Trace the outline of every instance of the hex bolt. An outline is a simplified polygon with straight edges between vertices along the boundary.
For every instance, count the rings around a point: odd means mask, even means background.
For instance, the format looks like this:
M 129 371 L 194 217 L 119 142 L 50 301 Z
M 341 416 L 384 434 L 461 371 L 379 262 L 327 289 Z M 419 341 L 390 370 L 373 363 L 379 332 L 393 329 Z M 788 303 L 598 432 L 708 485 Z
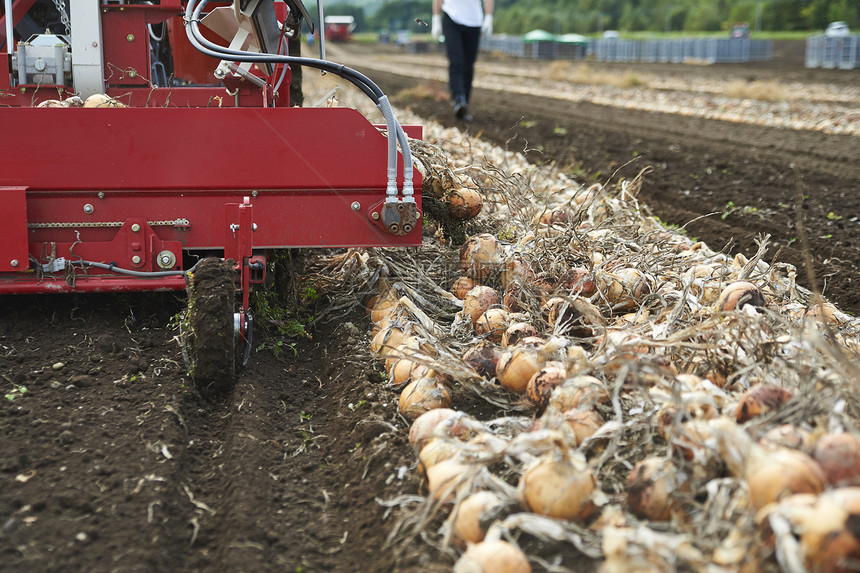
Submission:
M 13 267 L 13 268 L 18 266 L 19 265 L 19 261 L 16 259 L 14 259 L 10 261 L 10 266 Z
M 83 210 L 84 212 L 88 214 L 92 214 L 94 212 L 94 208 L 93 205 L 88 203 L 84 205 Z
M 360 203 L 358 201 L 354 201 L 351 205 L 351 209 L 354 211 L 359 211 L 359 210 L 361 207 Z
M 131 260 L 133 264 L 139 264 L 141 261 L 141 257 L 137 255 L 134 255 Z
M 140 225 L 135 223 L 131 226 L 131 230 L 136 233 L 140 231 Z

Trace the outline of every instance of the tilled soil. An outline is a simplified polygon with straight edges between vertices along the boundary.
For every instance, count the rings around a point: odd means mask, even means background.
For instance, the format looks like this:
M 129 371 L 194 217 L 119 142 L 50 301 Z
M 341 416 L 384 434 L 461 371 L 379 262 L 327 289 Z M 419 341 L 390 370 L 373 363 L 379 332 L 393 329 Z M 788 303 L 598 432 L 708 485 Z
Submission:
M 453 560 L 417 540 L 402 553 L 384 545 L 398 515 L 386 502 L 421 492 L 403 419 L 396 414 L 396 394 L 383 386 L 379 366 L 367 357 L 369 322 L 362 310 L 314 328 L 310 336 L 290 340 L 277 354 L 268 349 L 253 352 L 232 393 L 225 396 L 201 396 L 190 381 L 177 340 L 176 316 L 186 304 L 183 295 L 156 293 L 139 295 L 0 296 L 0 379 L 5 397 L 0 402 L 0 557 L 2 571 L 448 571 Z M 639 198 L 668 224 L 680 225 L 713 247 L 752 255 L 756 235 L 768 232 L 782 249 L 775 258 L 801 266 L 804 250 L 812 257 L 817 285 L 844 310 L 858 312 L 859 255 L 857 182 L 860 178 L 859 138 L 763 128 L 581 104 L 561 105 L 549 98 L 516 96 L 480 90 L 474 96 L 475 123 L 460 126 L 511 149 L 525 149 L 533 161 L 556 161 L 587 182 L 631 176 L 651 166 Z M 398 105 L 447 125 L 456 125 L 442 87 L 383 72 L 371 74 Z M 814 72 L 778 65 L 776 69 L 812 79 Z M 798 211 L 808 236 L 807 249 L 798 239 Z M 437 96 L 415 98 L 416 88 Z M 728 73 L 732 70 L 709 68 L 706 73 Z M 296 309 L 310 316 L 317 308 Z M 809 284 L 802 270 L 798 281 Z

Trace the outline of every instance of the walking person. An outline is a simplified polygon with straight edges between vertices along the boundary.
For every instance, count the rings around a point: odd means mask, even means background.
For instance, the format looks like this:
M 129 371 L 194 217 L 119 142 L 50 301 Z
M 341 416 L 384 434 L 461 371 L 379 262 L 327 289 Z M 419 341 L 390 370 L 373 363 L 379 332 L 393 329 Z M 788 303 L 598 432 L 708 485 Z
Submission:
M 475 61 L 478 53 L 480 37 L 492 35 L 494 0 L 433 0 L 432 12 L 431 35 L 437 42 L 443 34 L 449 65 L 449 87 L 456 117 L 464 121 L 472 121 L 473 117 L 468 109 L 473 83 Z

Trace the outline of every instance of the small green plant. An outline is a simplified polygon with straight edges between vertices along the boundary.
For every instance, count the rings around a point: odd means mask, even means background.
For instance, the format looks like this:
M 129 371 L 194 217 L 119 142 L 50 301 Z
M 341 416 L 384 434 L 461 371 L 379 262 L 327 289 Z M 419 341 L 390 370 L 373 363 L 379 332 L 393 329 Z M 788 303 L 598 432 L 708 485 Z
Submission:
M 537 121 L 533 120 L 522 120 L 519 122 L 519 126 L 525 128 L 530 128 L 535 127 L 538 123 Z
M 312 419 L 313 415 L 304 411 L 300 411 L 300 419 L 305 421 L 309 421 Z
M 349 453 L 353 453 L 362 447 L 360 443 L 356 443 L 354 447 L 348 450 Z
M 556 135 L 562 136 L 567 135 L 568 132 L 566 128 L 559 126 L 555 126 L 553 131 L 554 131 L 555 136 Z
M 352 411 L 354 411 L 359 407 L 365 404 L 366 402 L 365 400 L 361 400 L 356 403 L 355 404 L 351 403 L 348 404 L 348 408 Z
M 842 216 L 837 215 L 833 212 L 832 211 L 827 213 L 826 218 L 829 220 L 834 221 L 842 219 Z
M 17 385 L 13 384 L 14 388 L 12 390 L 5 394 L 5 398 L 10 401 L 13 401 L 28 392 L 28 390 L 25 386 Z

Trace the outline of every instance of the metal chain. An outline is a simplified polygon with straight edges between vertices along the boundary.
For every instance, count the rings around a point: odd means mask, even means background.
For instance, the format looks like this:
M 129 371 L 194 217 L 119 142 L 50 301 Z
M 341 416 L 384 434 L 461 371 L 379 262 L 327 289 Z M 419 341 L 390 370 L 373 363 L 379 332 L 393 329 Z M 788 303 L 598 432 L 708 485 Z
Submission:
M 70 20 L 65 8 L 65 4 L 64 0 L 54 0 L 55 7 L 59 13 L 61 21 L 65 28 L 66 35 L 71 35 L 71 29 Z
M 58 228 L 95 228 L 118 227 L 122 227 L 125 222 L 56 222 L 54 223 L 28 223 L 28 228 L 35 229 Z M 190 223 L 188 219 L 182 219 L 158 221 L 147 221 L 148 226 L 163 226 L 190 227 Z

